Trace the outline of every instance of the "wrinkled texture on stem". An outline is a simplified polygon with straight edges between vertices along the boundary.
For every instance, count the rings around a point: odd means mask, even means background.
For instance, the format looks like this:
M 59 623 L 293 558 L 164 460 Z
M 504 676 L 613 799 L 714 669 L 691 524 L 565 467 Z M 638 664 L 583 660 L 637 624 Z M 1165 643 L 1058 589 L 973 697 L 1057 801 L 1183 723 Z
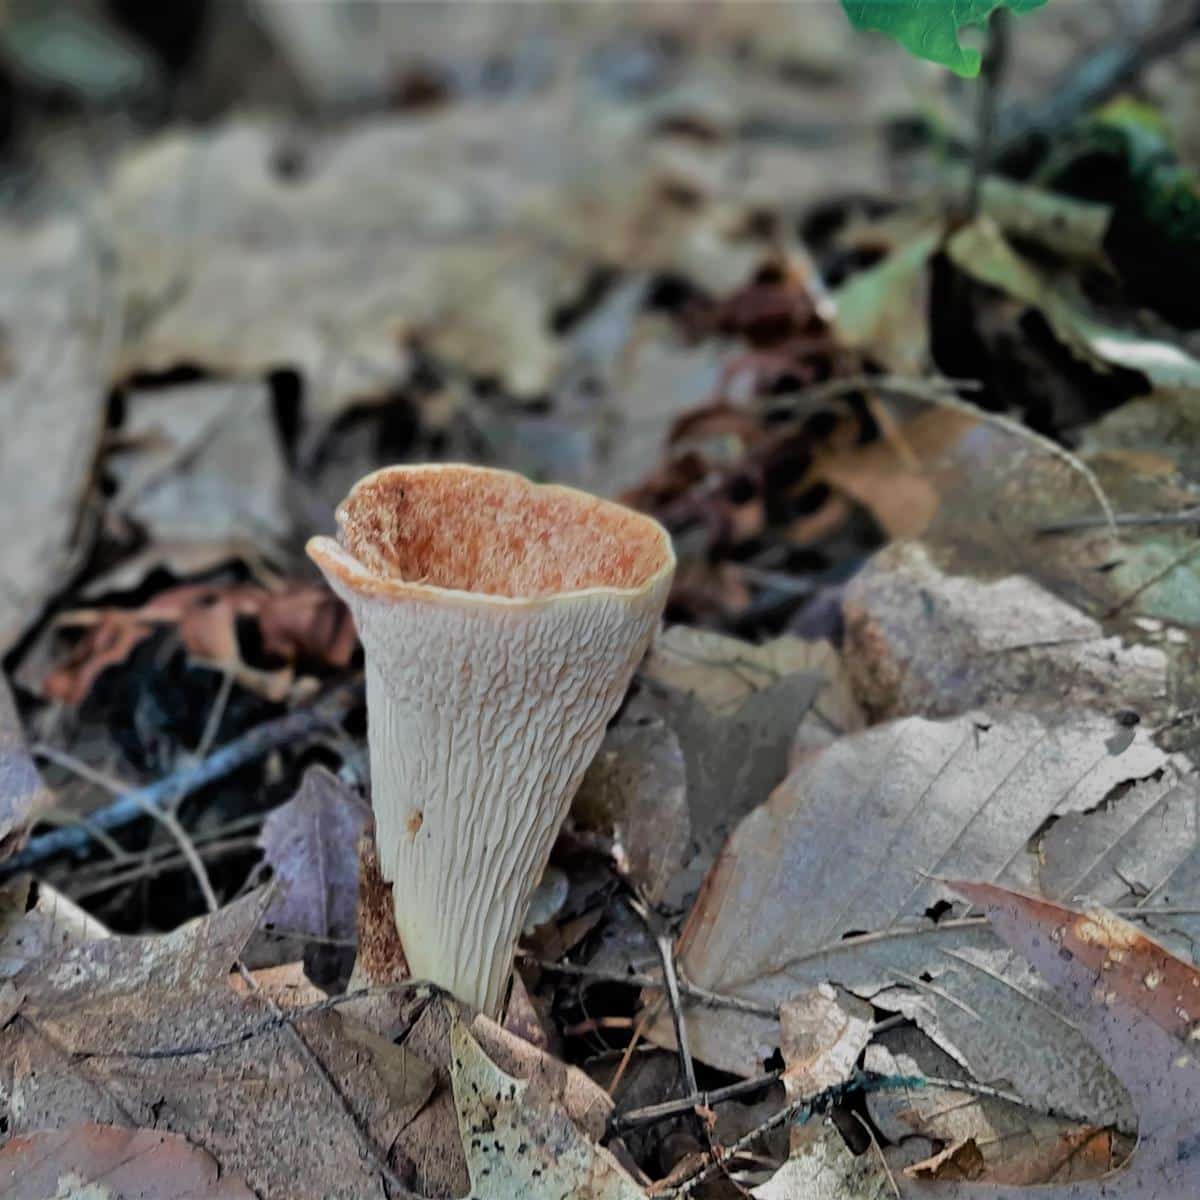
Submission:
M 308 551 L 351 609 L 365 649 L 376 838 L 383 877 L 393 884 L 396 922 L 413 975 L 437 983 L 493 1016 L 501 1007 L 523 918 L 568 805 L 658 623 L 675 562 L 667 534 L 654 520 L 569 488 L 535 485 L 510 472 L 455 465 L 386 468 L 361 481 L 338 510 L 339 539 L 313 538 Z

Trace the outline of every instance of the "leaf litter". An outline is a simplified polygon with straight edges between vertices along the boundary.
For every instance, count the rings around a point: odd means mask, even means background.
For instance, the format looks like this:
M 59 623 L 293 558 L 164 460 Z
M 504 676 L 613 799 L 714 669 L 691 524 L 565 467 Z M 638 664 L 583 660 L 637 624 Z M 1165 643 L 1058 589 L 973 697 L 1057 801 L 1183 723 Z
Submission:
M 337 119 L 317 124 L 232 111 L 212 123 L 119 142 L 80 214 L 3 234 L 13 301 L 0 317 L 0 386 L 15 398 L 1 442 L 1 642 L 20 703 L 0 709 L 0 797 L 7 849 L 41 817 L 82 816 L 232 752 L 228 770 L 143 820 L 6 885 L 0 910 L 0 1043 L 8 1156 L 54 1151 L 54 1181 L 119 1138 L 152 1151 L 138 1187 L 160 1185 L 155 1153 L 214 1188 L 322 1195 L 716 1195 L 1015 1195 L 1189 1195 L 1192 1129 L 1188 1041 L 1152 1001 L 1192 969 L 1200 898 L 1195 762 L 1195 469 L 1188 432 L 1198 381 L 1187 294 L 1137 261 L 1194 254 L 1186 219 L 1153 208 L 1185 175 L 1160 131 L 1152 162 L 1120 107 L 1080 121 L 1056 155 L 1015 168 L 1006 148 L 964 220 L 970 109 L 939 74 L 913 72 L 880 40 L 854 41 L 841 13 L 717 5 L 699 37 L 689 13 L 621 18 L 593 9 L 512 32 L 505 17 L 379 10 L 376 30 L 263 3 L 261 36 Z M 575 801 L 522 952 L 506 1029 L 391 984 L 403 952 L 372 940 L 371 884 L 361 701 L 246 760 L 257 728 L 353 677 L 356 643 L 343 609 L 304 574 L 299 550 L 353 480 L 385 462 L 477 458 L 622 497 L 668 524 L 681 562 L 668 617 Z M 1036 36 L 1019 26 L 1008 87 L 1036 110 L 1071 49 L 1098 44 L 1051 4 Z M 420 20 L 423 61 L 385 62 L 386 31 Z M 1181 111 L 1170 61 L 1140 81 L 1162 111 Z M 1103 996 L 1070 975 L 1104 941 Z M 279 881 L 269 896 L 244 894 L 265 861 Z M 1066 910 L 1087 898 L 1137 923 Z M 952 22 L 941 48 L 963 65 Z

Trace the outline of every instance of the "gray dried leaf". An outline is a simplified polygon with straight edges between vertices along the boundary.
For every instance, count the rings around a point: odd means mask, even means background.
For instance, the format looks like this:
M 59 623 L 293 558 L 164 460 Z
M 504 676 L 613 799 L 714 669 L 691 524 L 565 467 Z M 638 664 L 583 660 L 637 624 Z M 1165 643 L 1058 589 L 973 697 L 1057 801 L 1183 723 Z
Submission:
M 294 797 L 267 815 L 259 842 L 280 886 L 275 889 L 263 920 L 289 933 L 308 934 L 318 938 L 349 940 L 355 937 L 359 869 L 358 842 L 370 818 L 369 804 L 325 767 L 309 767 Z
M 1133 710 L 1151 723 L 1166 713 L 1168 658 L 1160 648 L 1128 644 L 1106 633 L 1099 622 L 1020 574 L 989 581 L 941 569 L 922 542 L 897 543 L 876 554 L 848 586 L 844 606 L 846 629 L 845 660 L 864 705 L 879 719 L 917 715 L 931 717 L 955 716 L 984 706 L 993 712 L 1004 706 L 1058 712 L 1068 709 Z
M 4 655 L 47 598 L 64 583 L 73 554 L 80 509 L 92 477 L 81 465 L 92 461 L 105 424 L 105 402 L 120 303 L 105 294 L 100 255 L 81 225 L 62 221 L 31 230 L 11 229 L 0 236 L 0 410 L 4 414 L 0 448 L 0 656 Z
M 298 1016 L 294 1030 L 278 1026 L 263 992 L 237 993 L 229 984 L 229 970 L 261 918 L 267 896 L 258 892 L 166 936 L 94 940 L 31 964 L 10 981 L 21 997 L 18 1013 L 0 1033 L 0 1062 L 4 1062 L 13 1134 L 65 1128 L 85 1121 L 169 1127 L 216 1156 L 223 1169 L 240 1174 L 257 1193 L 315 1200 L 385 1197 L 383 1178 L 361 1146 L 363 1134 L 384 1154 L 421 1105 L 398 1105 L 374 1055 L 347 1036 L 336 1013 L 326 1010 Z M 354 1120 L 333 1100 L 330 1087 L 297 1046 L 295 1034 L 302 1036 L 346 1101 Z M 281 990 L 277 1003 L 289 1003 Z
M 1097 807 L 1115 788 L 1167 769 L 1168 759 L 1142 735 L 1119 757 L 1105 746 L 1115 727 L 1111 718 L 1079 716 L 1055 722 L 1024 713 L 993 720 L 980 715 L 939 723 L 914 718 L 867 730 L 803 760 L 769 800 L 741 822 L 709 877 L 680 940 L 681 967 L 694 984 L 773 1008 L 806 988 L 830 979 L 886 1010 L 904 1012 L 978 1078 L 1008 1081 L 1029 1103 L 1100 1124 L 1133 1119 L 1122 1090 L 1084 1038 L 1052 1007 L 1049 987 L 960 906 L 944 914 L 934 905 L 955 898 L 935 877 L 951 874 L 1021 883 L 1030 873 L 1028 842 L 1050 818 Z M 778 1023 L 748 1014 L 687 1007 L 689 1038 L 695 1056 L 725 1069 L 752 1076 L 779 1043 Z M 670 1043 L 668 1022 L 653 1028 L 654 1039 Z
M 27 749 L 20 719 L 6 680 L 0 674 L 0 859 L 7 858 L 21 845 L 28 830 L 54 802 L 53 794 L 45 785 Z

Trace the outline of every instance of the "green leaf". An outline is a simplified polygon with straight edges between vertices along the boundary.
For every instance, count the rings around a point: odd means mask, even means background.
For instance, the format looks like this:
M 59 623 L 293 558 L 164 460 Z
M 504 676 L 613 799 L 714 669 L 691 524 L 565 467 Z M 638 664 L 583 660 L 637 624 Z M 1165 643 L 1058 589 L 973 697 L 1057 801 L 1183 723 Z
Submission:
M 893 37 L 913 54 L 948 67 L 961 76 L 976 76 L 980 70 L 981 56 L 978 50 L 962 47 L 958 41 L 958 31 L 967 25 L 984 24 L 994 9 L 1002 7 L 1021 13 L 1040 7 L 1047 0 L 842 0 L 843 6 L 852 24 L 859 30 L 881 32 Z

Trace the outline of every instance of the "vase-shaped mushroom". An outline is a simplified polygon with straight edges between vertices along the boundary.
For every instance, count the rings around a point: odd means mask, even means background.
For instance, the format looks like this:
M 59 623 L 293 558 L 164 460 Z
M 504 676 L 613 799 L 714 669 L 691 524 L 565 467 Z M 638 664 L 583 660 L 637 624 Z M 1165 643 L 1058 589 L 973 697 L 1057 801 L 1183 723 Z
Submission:
M 669 536 L 656 521 L 619 505 L 567 487 L 534 484 L 514 473 L 463 465 L 388 467 L 360 480 L 337 511 L 338 538 L 314 537 L 307 550 L 352 612 L 365 652 L 372 795 L 380 869 L 392 886 L 397 927 L 413 977 L 431 980 L 495 1018 L 503 1005 L 521 926 L 568 806 L 657 627 L 676 566 Z

